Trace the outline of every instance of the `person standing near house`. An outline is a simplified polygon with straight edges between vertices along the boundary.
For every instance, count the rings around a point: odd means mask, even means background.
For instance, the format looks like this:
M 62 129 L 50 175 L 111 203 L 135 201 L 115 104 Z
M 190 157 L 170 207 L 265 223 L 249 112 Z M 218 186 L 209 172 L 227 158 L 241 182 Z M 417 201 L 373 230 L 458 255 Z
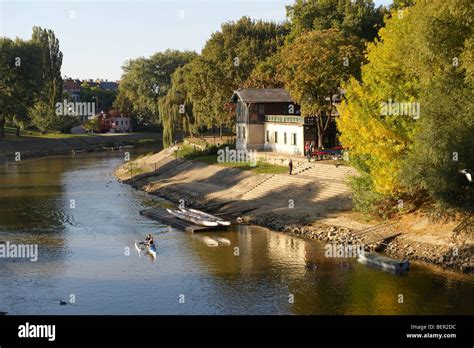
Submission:
M 308 157 L 308 162 L 310 162 L 312 157 L 314 148 L 313 143 L 314 142 L 310 142 L 309 146 Z
M 289 175 L 292 175 L 293 165 L 292 159 L 291 158 L 288 165 L 289 167 Z

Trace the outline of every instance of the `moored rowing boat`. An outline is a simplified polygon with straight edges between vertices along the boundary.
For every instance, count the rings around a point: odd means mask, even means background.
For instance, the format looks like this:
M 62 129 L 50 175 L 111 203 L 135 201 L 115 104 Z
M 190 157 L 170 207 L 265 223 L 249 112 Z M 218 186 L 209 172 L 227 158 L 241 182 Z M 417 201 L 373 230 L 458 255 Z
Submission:
M 214 227 L 219 225 L 216 221 L 212 221 L 206 220 L 195 215 L 176 210 L 167 209 L 168 213 L 180 219 L 199 225 L 209 227 Z
M 224 226 L 228 226 L 232 223 L 229 221 L 227 221 L 221 218 L 211 214 L 207 213 L 194 209 L 188 209 L 180 208 L 180 209 L 183 213 L 187 213 L 191 215 L 195 216 L 204 220 L 213 221 L 217 222 L 220 225 Z
M 388 269 L 398 271 L 408 270 L 409 266 L 409 261 L 405 260 L 396 260 L 376 253 L 364 252 L 359 255 L 358 260 L 359 262 L 367 264 L 371 264 L 377 266 Z

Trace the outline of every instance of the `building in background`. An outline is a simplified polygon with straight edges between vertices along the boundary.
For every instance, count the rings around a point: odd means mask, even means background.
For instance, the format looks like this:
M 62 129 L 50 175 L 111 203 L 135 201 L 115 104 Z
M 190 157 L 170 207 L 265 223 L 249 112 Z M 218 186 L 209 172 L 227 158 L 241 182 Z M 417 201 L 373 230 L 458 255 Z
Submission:
M 99 128 L 101 133 L 126 133 L 134 131 L 133 130 L 131 117 L 125 117 L 115 112 L 106 113 L 102 112 L 97 115 L 99 119 Z
M 66 80 L 63 80 L 63 90 L 69 94 L 75 103 L 76 102 L 80 102 L 80 100 L 81 84 L 79 80 L 68 79 L 64 79 Z
M 292 99 L 288 92 L 282 88 L 274 89 L 240 89 L 234 92 L 230 101 L 235 104 L 236 130 L 237 135 L 236 146 L 237 150 L 249 150 L 268 151 L 304 155 L 305 144 L 312 143 L 316 148 L 318 144 L 317 117 L 303 117 L 300 112 L 300 107 Z M 335 120 L 337 113 L 333 113 L 327 130 L 322 141 L 325 148 L 331 148 L 339 145 L 338 136 Z M 340 101 L 339 96 L 335 99 Z

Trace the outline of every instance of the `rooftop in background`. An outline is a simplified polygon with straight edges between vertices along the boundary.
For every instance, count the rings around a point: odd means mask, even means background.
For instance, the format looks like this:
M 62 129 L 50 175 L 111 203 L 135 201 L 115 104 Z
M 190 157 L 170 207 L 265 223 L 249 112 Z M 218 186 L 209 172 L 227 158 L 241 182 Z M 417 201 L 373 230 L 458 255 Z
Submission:
M 248 88 L 250 89 L 240 89 L 234 92 L 231 98 L 231 102 L 235 102 L 239 99 L 246 103 L 293 103 L 292 99 L 288 92 L 283 88 L 254 89 Z
M 99 86 L 101 89 L 106 90 L 117 90 L 119 85 L 119 81 L 110 81 L 98 79 L 95 80 L 91 79 L 80 80 L 80 79 L 65 78 L 63 81 L 64 87 L 64 89 L 69 91 L 76 90 L 80 90 L 80 86 L 85 82 L 89 84 L 92 87 Z

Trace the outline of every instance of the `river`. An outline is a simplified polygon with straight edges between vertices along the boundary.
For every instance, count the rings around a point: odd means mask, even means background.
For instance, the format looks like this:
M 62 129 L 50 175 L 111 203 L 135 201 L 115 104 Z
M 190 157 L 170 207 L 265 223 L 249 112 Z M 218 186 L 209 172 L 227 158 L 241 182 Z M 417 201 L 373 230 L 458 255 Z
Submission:
M 352 259 L 333 259 L 324 257 L 324 244 L 254 226 L 236 226 L 227 232 L 211 232 L 203 235 L 227 238 L 231 246 L 208 247 L 200 235 L 194 235 L 162 226 L 139 215 L 140 209 L 168 203 L 117 182 L 112 174 L 113 169 L 123 162 L 123 153 L 111 151 L 34 159 L 0 166 L 0 241 L 22 244 L 38 244 L 39 255 L 37 263 L 27 259 L 0 258 L 0 310 L 13 314 L 472 314 L 474 310 L 474 279 L 472 275 L 464 275 L 415 264 L 406 275 L 395 275 L 365 266 Z M 134 250 L 134 240 L 142 240 L 147 233 L 153 233 L 158 246 L 156 261 Z M 148 150 L 133 150 L 132 156 Z M 60 299 L 68 304 L 60 305 Z

